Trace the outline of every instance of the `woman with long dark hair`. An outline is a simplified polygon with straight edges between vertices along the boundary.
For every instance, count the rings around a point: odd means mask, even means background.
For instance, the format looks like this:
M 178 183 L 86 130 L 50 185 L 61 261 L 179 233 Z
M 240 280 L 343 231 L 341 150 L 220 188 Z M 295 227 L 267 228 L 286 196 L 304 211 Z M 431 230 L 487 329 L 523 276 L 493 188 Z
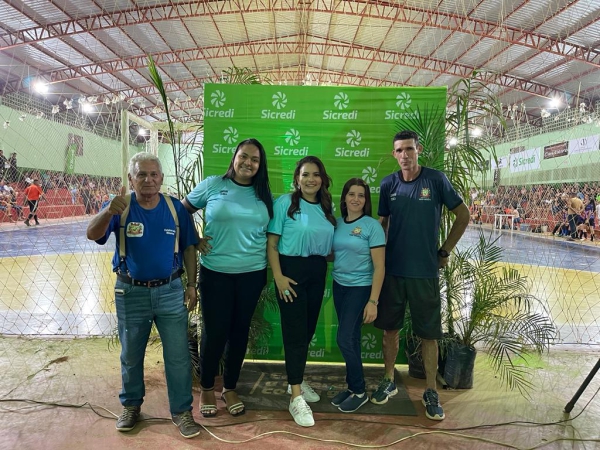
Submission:
M 320 397 L 303 379 L 307 358 L 309 344 L 315 332 L 324 293 L 327 268 L 326 256 L 330 255 L 336 221 L 332 211 L 332 199 L 329 190 L 331 181 L 320 158 L 308 156 L 298 162 L 293 176 L 294 192 L 278 198 L 274 206 L 274 215 L 268 226 L 268 259 L 272 270 L 280 309 L 282 333 L 285 355 L 285 363 L 288 381 L 288 391 L 291 395 L 289 410 L 297 424 L 304 426 L 314 426 L 312 411 L 306 402 L 318 402 Z
M 236 416 L 244 413 L 246 409 L 235 391 L 246 351 L 251 320 L 266 281 L 267 271 L 266 243 L 268 222 L 273 216 L 273 201 L 269 183 L 265 149 L 257 139 L 246 139 L 238 144 L 227 171 L 223 176 L 211 176 L 200 182 L 182 202 L 191 214 L 204 208 L 205 230 L 204 243 L 206 250 L 202 252 L 199 284 L 203 323 L 200 350 L 201 388 L 201 412 L 204 417 L 214 417 L 217 413 L 214 385 L 220 359 L 224 358 L 223 388 L 222 397 L 230 414 Z M 188 281 L 195 284 L 195 280 Z
M 342 217 L 338 219 L 333 241 L 334 265 L 332 274 L 334 303 L 338 319 L 337 343 L 346 363 L 346 380 L 348 388 L 335 396 L 330 402 L 341 411 L 346 413 L 355 411 L 369 401 L 364 377 L 361 353 L 361 327 L 363 323 L 372 323 L 377 316 L 377 306 L 385 272 L 385 233 L 380 223 L 371 216 L 372 209 L 369 186 L 360 178 L 351 178 L 344 186 L 341 194 L 340 207 Z

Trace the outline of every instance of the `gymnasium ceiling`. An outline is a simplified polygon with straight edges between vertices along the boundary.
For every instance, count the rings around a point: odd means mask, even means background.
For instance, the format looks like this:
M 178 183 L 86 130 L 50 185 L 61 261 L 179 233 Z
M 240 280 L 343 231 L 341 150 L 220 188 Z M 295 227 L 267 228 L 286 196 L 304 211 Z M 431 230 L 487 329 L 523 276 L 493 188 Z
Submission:
M 202 119 L 202 83 L 222 81 L 224 69 L 243 66 L 275 84 L 301 85 L 414 86 L 448 86 L 478 69 L 478 78 L 497 94 L 508 116 L 518 110 L 520 120 L 539 125 L 541 117 L 569 107 L 588 109 L 600 102 L 600 0 L 417 0 L 395 1 L 284 0 L 192 1 L 166 0 L 5 0 L 0 5 L 0 94 L 5 95 L 21 91 L 41 96 L 61 112 L 72 99 L 74 108 L 81 107 L 80 98 L 94 104 L 99 117 L 125 107 L 153 121 L 164 119 L 161 103 L 147 71 L 147 55 L 153 56 L 165 82 L 174 116 L 183 121 Z M 49 84 L 47 94 L 35 94 L 33 87 L 38 80 Z M 553 107 L 549 106 L 553 97 L 560 101 Z

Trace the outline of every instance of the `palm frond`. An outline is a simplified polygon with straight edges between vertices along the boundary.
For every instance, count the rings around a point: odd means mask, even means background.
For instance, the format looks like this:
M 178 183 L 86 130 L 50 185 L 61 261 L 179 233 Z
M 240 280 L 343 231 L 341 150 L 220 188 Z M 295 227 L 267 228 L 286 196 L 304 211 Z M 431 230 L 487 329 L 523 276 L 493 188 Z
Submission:
M 546 352 L 556 336 L 556 329 L 550 318 L 546 305 L 538 298 L 530 294 L 530 282 L 518 270 L 502 263 L 502 250 L 497 244 L 497 238 L 486 236 L 481 230 L 478 241 L 474 246 L 461 250 L 457 250 L 442 273 L 441 278 L 442 291 L 445 298 L 447 323 L 451 338 L 468 347 L 480 345 L 489 353 L 490 364 L 504 385 L 511 389 L 516 389 L 525 396 L 531 387 L 529 368 L 518 366 L 513 362 L 525 358 L 529 354 Z

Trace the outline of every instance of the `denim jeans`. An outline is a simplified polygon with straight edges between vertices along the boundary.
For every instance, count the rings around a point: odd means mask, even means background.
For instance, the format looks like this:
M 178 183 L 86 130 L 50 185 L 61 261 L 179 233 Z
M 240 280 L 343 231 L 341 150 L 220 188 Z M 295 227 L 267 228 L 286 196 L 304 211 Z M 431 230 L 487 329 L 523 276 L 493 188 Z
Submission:
M 181 277 L 161 286 L 150 288 L 130 285 L 117 280 L 115 288 L 115 297 L 118 325 L 118 331 L 122 349 L 121 356 L 122 391 L 119 396 L 122 406 L 141 406 L 145 394 L 144 375 L 144 356 L 153 321 L 161 337 L 170 409 L 171 414 L 178 414 L 192 409 L 192 382 L 191 361 L 187 337 L 188 313 L 185 307 Z
M 368 302 L 371 291 L 371 286 L 363 286 L 351 287 L 341 285 L 334 280 L 333 283 L 333 291 L 334 303 L 338 319 L 337 343 L 346 363 L 346 381 L 348 385 L 348 389 L 357 394 L 361 394 L 365 392 L 365 384 L 361 354 L 361 329 L 363 322 L 363 312 L 365 307 Z

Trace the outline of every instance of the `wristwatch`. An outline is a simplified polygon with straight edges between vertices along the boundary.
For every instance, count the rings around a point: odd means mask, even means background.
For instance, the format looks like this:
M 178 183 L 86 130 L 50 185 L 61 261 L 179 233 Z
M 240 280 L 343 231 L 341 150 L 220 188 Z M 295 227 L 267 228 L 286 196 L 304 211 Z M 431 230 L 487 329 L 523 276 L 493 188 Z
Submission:
M 449 252 L 442 248 L 440 248 L 437 253 L 439 257 L 444 258 L 448 258 L 450 254 L 449 253 Z

